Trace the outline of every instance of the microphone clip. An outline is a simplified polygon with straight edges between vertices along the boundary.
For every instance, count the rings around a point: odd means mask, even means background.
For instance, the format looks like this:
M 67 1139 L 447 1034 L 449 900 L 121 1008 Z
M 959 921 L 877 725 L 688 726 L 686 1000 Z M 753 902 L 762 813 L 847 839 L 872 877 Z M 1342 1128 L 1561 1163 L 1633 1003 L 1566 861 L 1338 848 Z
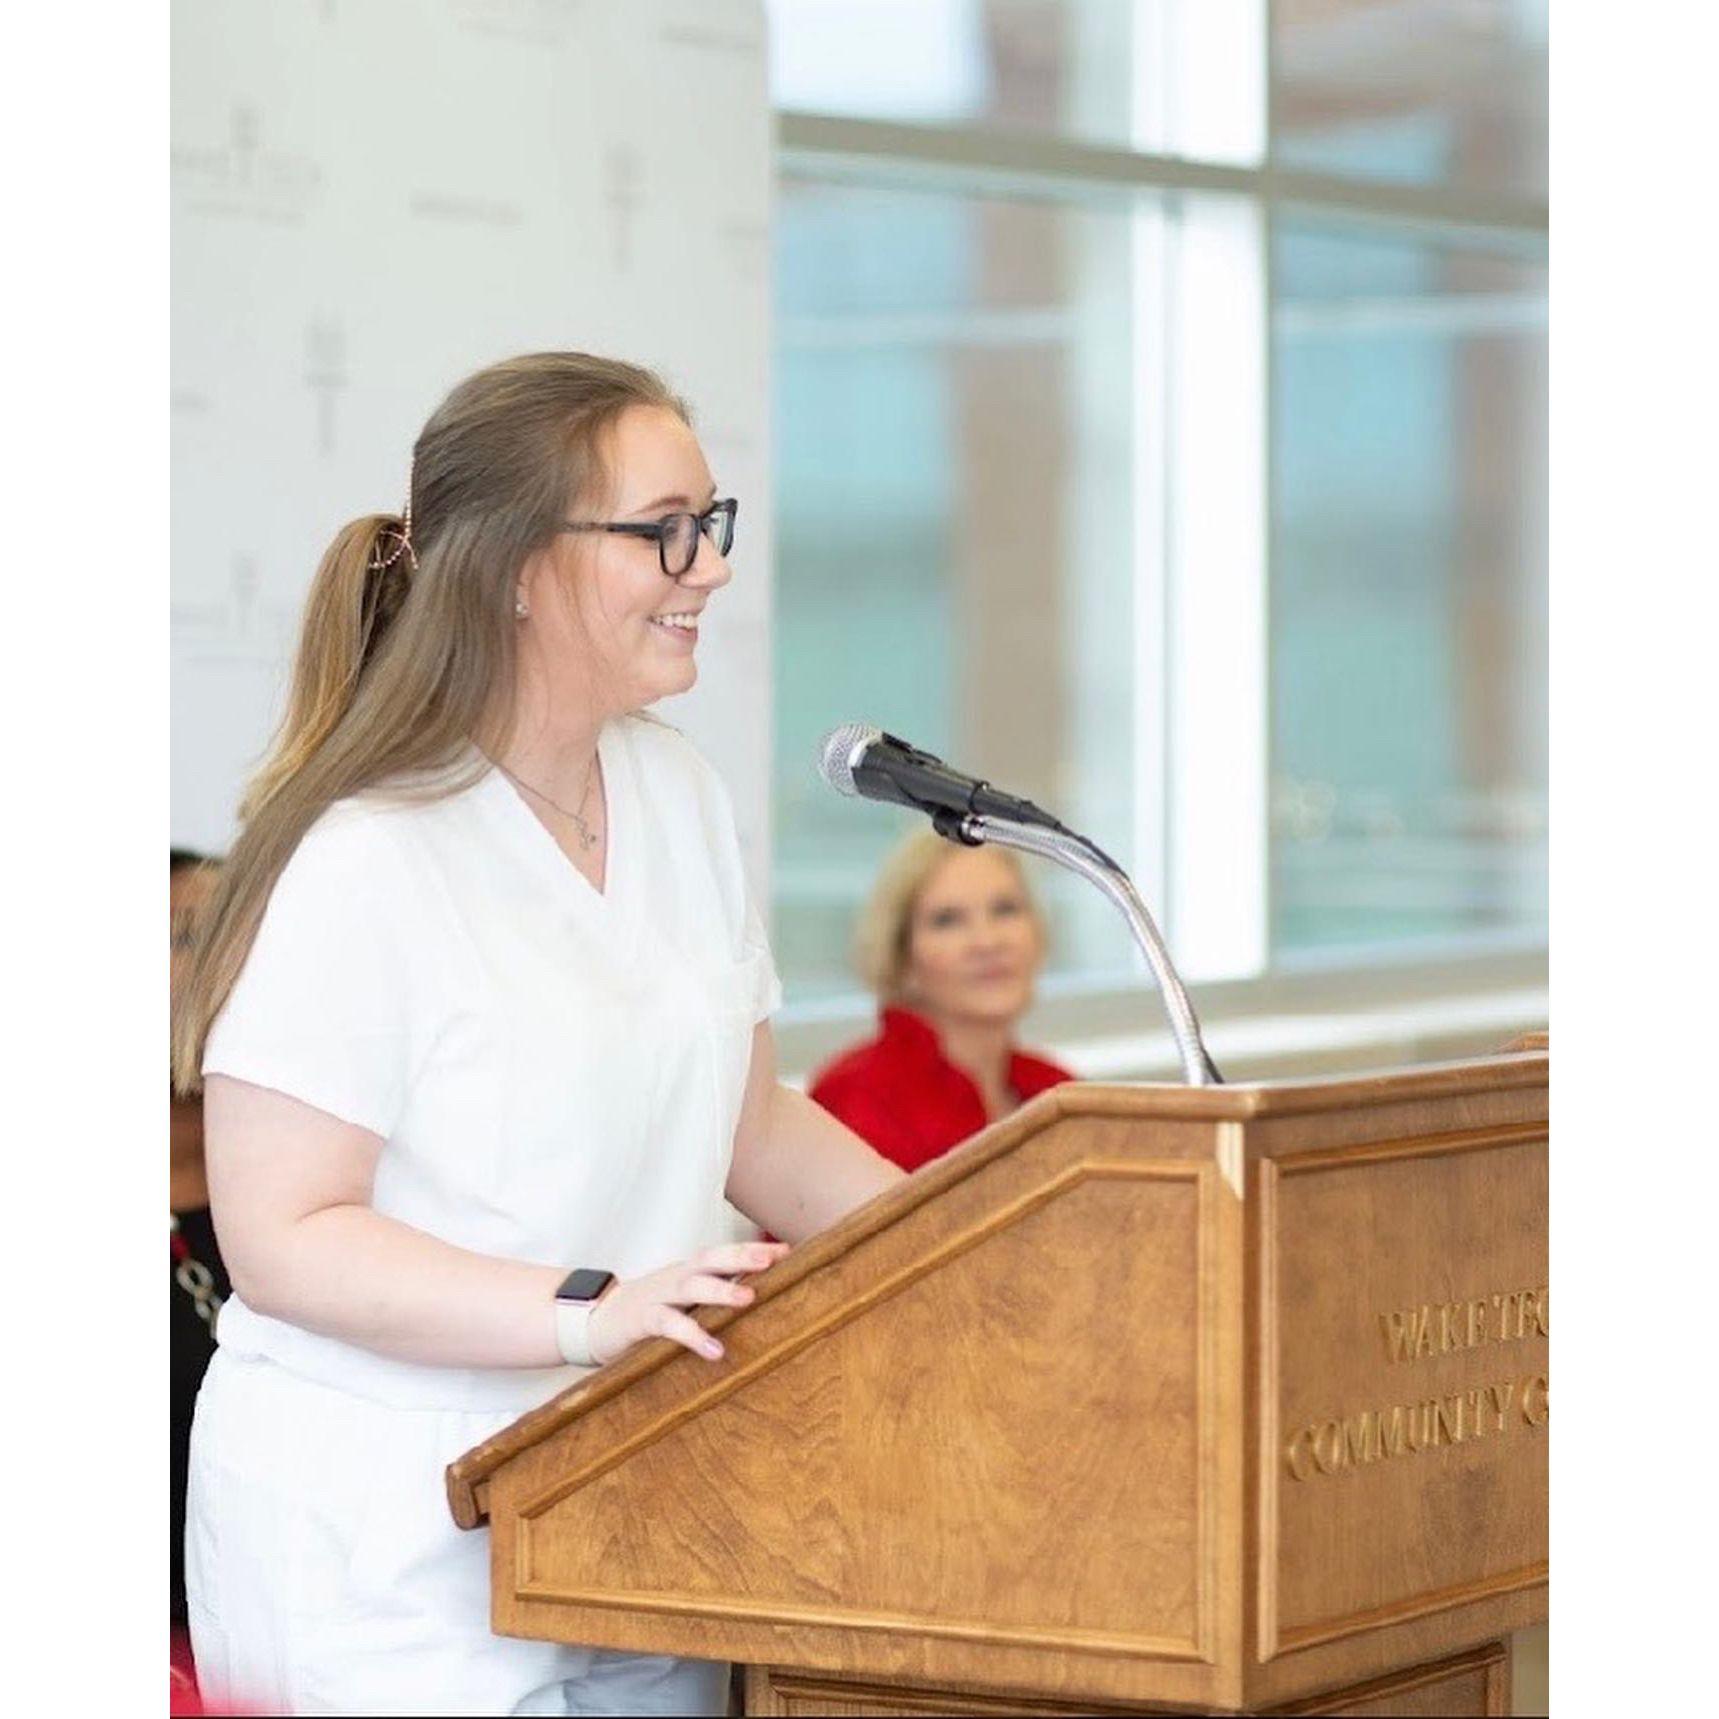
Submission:
M 936 832 L 951 842 L 972 847 L 984 845 L 984 838 L 971 832 L 972 814 L 948 808 L 938 808 L 931 813 L 931 823 Z

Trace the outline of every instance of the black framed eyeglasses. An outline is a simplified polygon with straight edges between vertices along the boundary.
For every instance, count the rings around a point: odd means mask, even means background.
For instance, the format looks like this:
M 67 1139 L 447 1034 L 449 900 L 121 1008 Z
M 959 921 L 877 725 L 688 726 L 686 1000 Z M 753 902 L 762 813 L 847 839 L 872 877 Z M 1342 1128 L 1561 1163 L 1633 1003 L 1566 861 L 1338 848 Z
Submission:
M 601 531 L 656 540 L 660 565 L 665 575 L 678 580 L 690 571 L 696 559 L 700 534 L 707 537 L 718 554 L 726 556 L 733 545 L 737 500 L 732 498 L 715 501 L 704 513 L 674 512 L 654 522 L 564 522 L 561 529 L 572 532 Z

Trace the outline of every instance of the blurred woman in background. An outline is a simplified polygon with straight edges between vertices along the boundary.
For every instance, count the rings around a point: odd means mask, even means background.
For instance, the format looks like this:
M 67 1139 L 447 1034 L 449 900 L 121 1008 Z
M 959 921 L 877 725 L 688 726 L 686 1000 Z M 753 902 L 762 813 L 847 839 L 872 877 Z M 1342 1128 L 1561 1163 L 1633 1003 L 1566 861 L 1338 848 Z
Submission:
M 815 1076 L 810 1095 L 888 1158 L 911 1172 L 1039 1093 L 1074 1077 L 1059 1065 L 1016 1048 L 1017 1029 L 1031 1002 L 1046 950 L 1045 925 L 1014 855 L 993 847 L 964 848 L 926 830 L 910 837 L 887 858 L 856 927 L 854 958 L 861 976 L 880 1000 L 879 1036 L 837 1057 Z

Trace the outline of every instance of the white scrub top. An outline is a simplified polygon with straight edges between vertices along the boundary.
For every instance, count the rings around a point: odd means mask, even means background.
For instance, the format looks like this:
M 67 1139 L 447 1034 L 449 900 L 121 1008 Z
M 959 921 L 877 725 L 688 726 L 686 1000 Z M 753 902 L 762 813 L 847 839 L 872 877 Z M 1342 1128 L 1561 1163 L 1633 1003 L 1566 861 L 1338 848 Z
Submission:
M 373 795 L 336 804 L 309 831 L 278 879 L 242 974 L 208 1037 L 203 1069 L 281 1091 L 382 1138 L 373 1209 L 469 1250 L 547 1265 L 600 1267 L 630 1278 L 727 1237 L 723 1198 L 755 1024 L 779 1006 L 780 989 L 760 921 L 749 902 L 730 803 L 719 778 L 678 730 L 637 715 L 607 724 L 598 741 L 609 819 L 605 889 L 599 893 L 571 864 L 510 782 L 494 768 L 461 793 L 420 804 Z M 389 1359 L 256 1313 L 234 1295 L 221 1312 L 220 1347 L 234 1357 L 268 1360 L 311 1380 L 401 1407 L 522 1412 L 583 1376 L 577 1369 L 450 1369 Z

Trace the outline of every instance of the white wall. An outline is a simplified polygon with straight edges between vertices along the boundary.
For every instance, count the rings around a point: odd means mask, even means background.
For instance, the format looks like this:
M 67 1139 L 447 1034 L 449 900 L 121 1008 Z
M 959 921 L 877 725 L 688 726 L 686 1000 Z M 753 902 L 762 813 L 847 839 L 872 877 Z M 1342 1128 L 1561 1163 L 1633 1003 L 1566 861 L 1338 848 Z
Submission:
M 236 799 L 277 718 L 299 606 L 322 547 L 349 517 L 402 504 L 411 442 L 435 402 L 465 373 L 512 352 L 576 347 L 648 363 L 691 400 L 718 485 L 741 498 L 734 581 L 711 608 L 697 690 L 661 710 L 690 731 L 729 780 L 760 888 L 768 844 L 770 530 L 768 400 L 770 129 L 761 5 L 741 0 L 174 0 L 172 159 L 173 840 L 218 851 L 231 839 Z

